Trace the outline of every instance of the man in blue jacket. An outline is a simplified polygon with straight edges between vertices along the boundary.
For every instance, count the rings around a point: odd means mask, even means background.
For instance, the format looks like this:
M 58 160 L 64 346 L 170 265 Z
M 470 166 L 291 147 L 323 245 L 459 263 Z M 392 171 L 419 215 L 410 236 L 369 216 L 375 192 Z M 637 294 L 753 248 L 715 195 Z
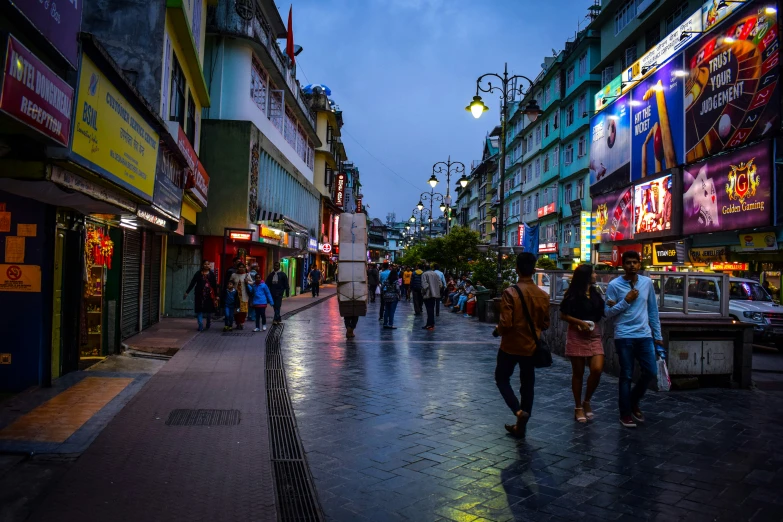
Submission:
M 272 296 L 274 313 L 273 324 L 280 324 L 282 320 L 280 311 L 281 309 L 283 294 L 287 297 L 289 296 L 290 292 L 288 279 L 286 274 L 280 270 L 281 266 L 279 262 L 275 262 L 273 272 L 269 274 L 266 280 L 266 285 L 268 286 Z
M 652 280 L 648 277 L 640 275 L 641 261 L 639 253 L 634 251 L 627 251 L 622 254 L 622 264 L 626 275 L 613 279 L 608 286 L 606 294 L 607 298 L 605 312 L 607 318 L 616 316 L 615 327 L 615 348 L 620 362 L 619 397 L 620 423 L 627 428 L 634 428 L 645 420 L 639 404 L 651 381 L 657 380 L 656 346 L 664 347 L 656 295 Z M 631 387 L 635 359 L 639 361 L 641 374 L 635 386 Z

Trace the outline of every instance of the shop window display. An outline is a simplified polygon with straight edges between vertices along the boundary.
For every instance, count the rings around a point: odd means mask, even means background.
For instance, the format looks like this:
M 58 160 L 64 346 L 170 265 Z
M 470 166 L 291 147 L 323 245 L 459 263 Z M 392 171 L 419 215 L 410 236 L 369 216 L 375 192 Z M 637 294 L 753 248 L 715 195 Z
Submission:
M 93 224 L 87 224 L 85 251 L 85 279 L 81 344 L 80 353 L 82 357 L 93 357 L 103 355 L 103 333 L 104 313 L 103 299 L 106 282 L 107 270 L 111 268 L 112 258 L 114 251 L 114 243 L 109 237 L 109 228 Z

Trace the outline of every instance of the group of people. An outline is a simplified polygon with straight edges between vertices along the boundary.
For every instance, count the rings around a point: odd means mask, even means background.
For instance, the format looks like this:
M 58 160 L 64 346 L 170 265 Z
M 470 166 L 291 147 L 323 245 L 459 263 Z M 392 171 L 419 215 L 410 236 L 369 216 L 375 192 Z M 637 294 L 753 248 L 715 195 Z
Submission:
M 222 331 L 243 330 L 246 319 L 255 322 L 255 333 L 267 329 L 266 307 L 270 306 L 274 309 L 273 324 L 279 324 L 282 320 L 280 312 L 283 298 L 291 294 L 287 275 L 282 270 L 279 262 L 274 263 L 273 271 L 264 278 L 257 265 L 251 265 L 250 271 L 240 257 L 235 257 L 232 266 L 227 269 L 223 283 L 223 289 L 219 288 L 210 260 L 205 260 L 202 264 L 201 270 L 194 275 L 183 297 L 183 301 L 195 288 L 194 305 L 199 331 L 210 328 L 212 315 L 219 310 L 223 311 L 224 327 Z
M 620 423 L 627 428 L 635 428 L 646 419 L 639 405 L 650 383 L 657 378 L 656 352 L 663 350 L 663 341 L 656 296 L 651 279 L 640 274 L 641 260 L 638 251 L 625 251 L 622 256 L 624 275 L 609 282 L 605 300 L 595 283 L 595 273 L 591 265 L 582 265 L 576 268 L 560 306 L 560 318 L 568 324 L 565 353 L 571 362 L 575 422 L 584 423 L 595 417 L 590 401 L 599 384 L 604 364 L 604 354 L 601 333 L 601 319 L 615 317 L 614 341 L 620 364 L 619 399 Z M 540 336 L 550 325 L 550 297 L 533 282 L 537 258 L 532 253 L 518 254 L 516 265 L 519 282 L 505 290 L 501 296 L 500 317 L 496 332 L 501 338 L 495 373 L 496 384 L 507 405 L 516 417 L 516 422 L 505 426 L 507 431 L 518 438 L 524 436 L 532 410 L 534 394 L 536 351 L 541 349 Z M 518 400 L 509 380 L 518 365 L 520 374 L 520 396 Z M 631 386 L 635 359 L 639 363 L 641 372 L 636 384 Z M 584 373 L 586 366 L 589 370 L 586 389 L 582 395 Z

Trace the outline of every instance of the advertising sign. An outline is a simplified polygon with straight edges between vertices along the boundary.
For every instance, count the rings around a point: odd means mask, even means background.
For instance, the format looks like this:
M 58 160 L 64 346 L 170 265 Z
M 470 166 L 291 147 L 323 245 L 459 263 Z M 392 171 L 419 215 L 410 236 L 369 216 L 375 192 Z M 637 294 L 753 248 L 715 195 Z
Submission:
M 317 253 L 318 251 L 318 242 L 316 238 L 312 237 L 308 237 L 308 251 L 313 253 Z
M 36 265 L 0 264 L 0 292 L 32 292 L 36 293 L 41 292 L 41 267 Z
M 539 253 L 558 253 L 558 242 L 548 242 L 546 243 L 539 243 L 538 248 Z
M 768 13 L 763 5 L 755 3 L 738 12 L 698 44 L 685 50 L 685 62 L 691 71 L 685 87 L 685 112 L 686 164 L 771 134 L 772 130 L 780 126 L 779 87 L 779 42 L 776 13 Z
M 709 263 L 714 262 L 721 262 L 726 261 L 726 255 L 727 247 L 711 247 L 691 248 L 688 253 L 690 262 L 696 266 L 705 266 Z
M 593 243 L 633 239 L 633 188 L 629 187 L 622 190 L 596 196 L 592 198 L 593 206 L 593 220 L 594 224 Z
M 765 251 L 770 250 L 774 251 L 778 249 L 777 239 L 774 231 L 768 231 L 770 232 L 758 233 L 753 233 L 739 234 L 740 246 L 743 251 Z
M 687 258 L 687 248 L 684 242 L 653 243 L 652 248 L 652 257 L 653 265 L 664 266 L 684 264 Z
M 701 12 L 703 31 L 708 31 L 727 17 L 738 8 L 742 6 L 742 2 L 736 2 L 716 0 L 708 0 L 703 4 Z
M 77 35 L 80 30 L 82 9 L 83 2 L 79 0 L 66 0 L 59 2 L 35 0 L 12 0 L 11 3 L 15 5 L 41 33 L 58 51 L 65 58 L 75 67 L 78 61 L 78 48 Z
M 69 143 L 71 128 L 71 119 L 74 91 L 70 86 L 52 71 L 31 52 L 13 37 L 9 35 L 7 41 L 4 75 L 2 79 L 2 91 L 0 95 L 0 110 L 60 144 L 67 147 Z
M 362 206 L 362 200 L 361 198 L 357 198 L 356 202 L 356 206 L 355 213 L 361 213 L 363 209 Z
M 53 182 L 69 189 L 84 193 L 95 199 L 106 202 L 135 214 L 137 206 L 134 202 L 117 194 L 110 189 L 76 175 L 55 165 L 52 165 L 49 179 Z
M 638 83 L 631 93 L 632 141 L 631 176 L 634 181 L 675 167 L 683 162 L 684 153 L 683 102 L 683 56 L 677 56 L 653 74 Z
M 672 173 L 662 177 L 645 182 L 634 187 L 634 226 L 635 236 L 640 239 L 678 233 L 680 226 L 673 226 L 673 219 L 679 220 L 679 213 L 673 211 L 674 204 L 672 194 L 673 184 Z
M 73 140 L 72 149 L 77 161 L 135 194 L 149 200 L 153 197 L 159 140 L 159 135 L 139 114 L 100 71 L 91 59 L 83 53 L 77 99 L 77 118 Z
M 547 215 L 554 213 L 556 211 L 556 207 L 554 202 L 553 202 L 537 209 L 537 217 L 540 218 Z
M 683 179 L 683 234 L 694 234 L 768 226 L 771 220 L 772 194 L 772 183 L 771 146 L 769 142 L 763 142 L 758 144 L 738 150 L 730 154 L 716 157 L 684 168 Z
M 591 257 L 592 226 L 593 220 L 592 222 L 591 212 L 582 211 L 580 217 L 580 244 L 581 260 L 584 262 L 591 262 Z
M 594 104 L 596 113 L 603 109 L 614 101 L 617 97 L 621 95 L 622 87 L 622 75 L 618 75 L 607 85 L 595 94 L 594 99 Z
M 623 96 L 591 119 L 590 161 L 589 165 L 591 186 L 601 186 L 595 190 L 607 189 L 625 184 L 630 180 L 630 164 L 631 138 L 629 96 Z
M 205 207 L 207 206 L 208 191 L 210 178 L 209 177 L 201 162 L 199 161 L 195 170 L 188 170 L 187 173 L 186 189 L 188 193 L 195 198 L 198 203 Z
M 332 252 L 332 245 L 328 243 L 322 243 L 324 244 L 319 244 L 319 250 L 324 253 L 327 254 Z
M 524 245 L 524 241 L 525 227 L 524 223 L 522 223 L 518 225 L 517 239 L 518 238 L 517 242 L 517 246 L 522 246 Z
M 335 178 L 335 192 L 334 201 L 336 206 L 343 208 L 345 203 L 346 179 L 346 175 L 343 173 L 339 173 Z
M 748 263 L 740 262 L 715 262 L 710 264 L 710 269 L 718 271 L 744 271 L 748 269 Z

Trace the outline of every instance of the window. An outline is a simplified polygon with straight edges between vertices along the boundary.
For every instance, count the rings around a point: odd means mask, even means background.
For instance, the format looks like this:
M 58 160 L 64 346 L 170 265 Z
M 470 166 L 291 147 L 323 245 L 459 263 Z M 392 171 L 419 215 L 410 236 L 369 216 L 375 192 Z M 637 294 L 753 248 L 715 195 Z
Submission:
M 602 76 L 601 81 L 604 86 L 609 84 L 613 80 L 615 76 L 614 71 L 614 66 L 610 65 L 605 68 L 602 72 Z
M 586 93 L 583 93 L 578 100 L 578 114 L 582 117 L 586 117 L 587 115 L 587 100 Z
M 567 223 L 564 225 L 563 234 L 563 243 L 566 244 L 570 244 L 572 239 L 572 228 L 571 224 Z
M 566 115 L 566 126 L 569 126 L 573 124 L 574 120 L 574 105 L 573 103 L 568 106 L 568 107 Z
M 537 158 L 535 161 L 535 176 L 536 178 L 540 176 L 541 169 L 541 165 L 540 158 Z
M 549 171 L 549 154 L 547 153 L 544 157 L 543 166 L 543 170 L 545 173 Z
M 545 103 L 548 105 L 551 99 L 550 94 L 550 90 L 549 85 L 545 90 L 544 92 L 545 96 Z
M 552 163 L 555 168 L 559 165 L 559 145 L 558 145 L 554 147 L 552 157 Z
M 574 67 L 572 66 L 567 70 L 566 77 L 566 89 L 567 89 L 571 88 L 574 84 L 575 80 L 574 73 Z
M 573 198 L 572 189 L 573 188 L 571 183 L 570 183 L 565 186 L 565 202 L 571 202 Z
M 550 131 L 550 124 L 549 119 L 547 119 L 544 124 L 544 136 L 545 138 L 549 137 Z
M 252 61 L 251 76 L 251 97 L 256 105 L 266 114 L 267 110 L 268 77 L 265 71 L 254 57 Z
M 559 75 L 554 78 L 553 83 L 553 97 L 558 98 L 560 95 L 560 77 Z
M 565 165 L 570 165 L 573 161 L 573 147 L 571 143 L 570 143 L 565 147 L 564 152 L 564 161 Z
M 584 198 L 584 179 L 580 179 L 577 183 L 577 199 L 581 199 L 580 200 Z
M 196 141 L 196 109 L 192 93 L 188 89 L 187 112 L 187 118 L 185 131 L 186 135 L 192 146 L 195 147 Z
M 646 31 L 645 36 L 645 50 L 648 51 L 653 47 L 660 42 L 660 28 L 659 24 L 652 27 Z
M 181 67 L 175 53 L 172 53 L 172 64 L 170 106 L 169 121 L 177 121 L 184 130 L 185 128 L 185 101 L 186 81 Z
M 636 15 L 636 0 L 630 0 L 623 5 L 623 6 L 619 8 L 615 15 L 615 35 L 619 34 L 634 18 Z
M 538 209 L 539 207 L 539 195 L 537 192 L 533 197 L 533 205 L 534 209 Z
M 583 135 L 579 137 L 578 144 L 578 153 L 577 157 L 580 158 L 586 155 L 586 140 L 584 135 Z
M 623 69 L 630 67 L 637 59 L 637 48 L 635 44 L 633 46 L 626 48 L 624 53 L 623 60 Z
M 678 7 L 673 10 L 665 19 L 666 27 L 665 34 L 669 34 L 672 32 L 687 19 L 688 15 L 687 11 L 688 3 L 683 3 Z
M 579 61 L 579 77 L 583 76 L 588 73 L 587 72 L 587 53 L 585 53 L 580 56 Z
M 559 127 L 559 110 L 553 114 L 553 128 L 556 129 Z
M 536 144 L 540 144 L 541 142 L 541 127 L 540 124 L 537 128 L 536 126 L 535 134 L 535 138 Z

